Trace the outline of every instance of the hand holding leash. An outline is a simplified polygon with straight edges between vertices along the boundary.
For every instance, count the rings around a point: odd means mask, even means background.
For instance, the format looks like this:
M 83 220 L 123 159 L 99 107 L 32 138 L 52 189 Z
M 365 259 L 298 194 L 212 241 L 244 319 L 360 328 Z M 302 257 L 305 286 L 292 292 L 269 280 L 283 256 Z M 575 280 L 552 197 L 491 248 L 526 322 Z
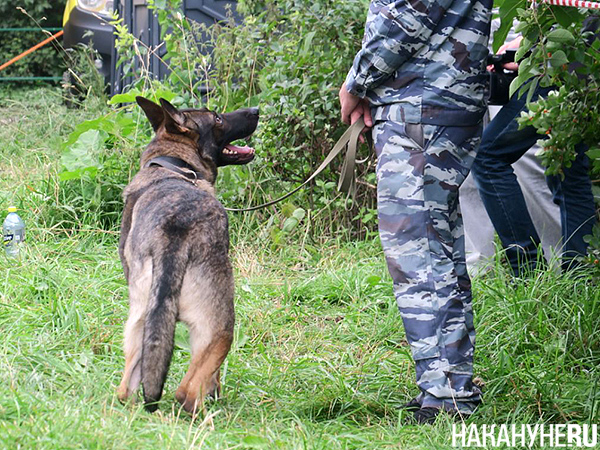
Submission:
M 341 116 L 342 122 L 348 125 L 354 124 L 358 119 L 362 117 L 364 121 L 365 127 L 362 131 L 360 137 L 360 142 L 364 144 L 364 132 L 371 128 L 373 125 L 369 103 L 366 99 L 362 99 L 350 93 L 347 89 L 345 83 L 340 87 L 339 96 L 341 108 Z

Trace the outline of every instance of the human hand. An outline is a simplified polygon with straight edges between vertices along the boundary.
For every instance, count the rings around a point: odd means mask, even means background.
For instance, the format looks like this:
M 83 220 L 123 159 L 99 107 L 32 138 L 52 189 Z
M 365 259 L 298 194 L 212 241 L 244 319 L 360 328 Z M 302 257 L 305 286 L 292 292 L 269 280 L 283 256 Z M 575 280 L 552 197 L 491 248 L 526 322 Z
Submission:
M 523 38 L 524 37 L 520 36 L 515 39 L 504 44 L 498 49 L 497 54 L 504 54 L 507 50 L 518 49 Z M 510 71 L 518 71 L 518 64 L 519 63 L 515 62 L 504 63 L 503 68 Z M 494 71 L 494 65 L 489 65 L 487 68 L 488 71 Z
M 356 120 L 356 116 L 354 117 L 354 121 L 351 122 L 351 116 L 354 111 L 360 102 L 360 98 L 352 94 L 348 91 L 346 87 L 346 83 L 344 82 L 339 91 L 339 97 L 341 108 L 341 116 L 342 122 L 348 125 L 352 123 Z
M 346 88 L 345 82 L 340 89 L 339 96 L 341 107 L 341 114 L 342 122 L 349 125 L 354 124 L 362 116 L 365 123 L 365 127 L 362 132 L 359 140 L 364 143 L 364 138 L 363 136 L 364 132 L 371 128 L 373 125 L 370 108 L 368 100 L 360 98 L 351 94 Z
M 520 36 L 515 39 L 504 44 L 500 47 L 497 53 L 497 54 L 501 54 L 506 52 L 506 50 L 514 49 L 518 49 L 522 40 L 523 40 L 523 36 Z

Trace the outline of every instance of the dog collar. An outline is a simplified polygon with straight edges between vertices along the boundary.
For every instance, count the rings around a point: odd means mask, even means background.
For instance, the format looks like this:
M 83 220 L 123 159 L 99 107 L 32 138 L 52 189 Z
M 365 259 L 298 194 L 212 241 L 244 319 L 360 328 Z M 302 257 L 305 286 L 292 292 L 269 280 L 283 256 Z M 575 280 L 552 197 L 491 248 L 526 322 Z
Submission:
M 146 168 L 153 166 L 159 166 L 167 169 L 184 176 L 194 182 L 205 179 L 203 174 L 194 170 L 193 166 L 178 158 L 169 156 L 159 156 L 148 161 L 143 167 Z

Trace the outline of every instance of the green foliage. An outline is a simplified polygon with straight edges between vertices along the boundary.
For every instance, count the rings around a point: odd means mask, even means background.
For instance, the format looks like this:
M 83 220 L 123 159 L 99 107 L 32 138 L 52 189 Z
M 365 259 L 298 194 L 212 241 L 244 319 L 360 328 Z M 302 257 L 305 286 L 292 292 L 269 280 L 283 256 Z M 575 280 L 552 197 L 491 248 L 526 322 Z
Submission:
M 522 93 L 526 89 L 532 93 L 536 86 L 552 86 L 556 88 L 550 95 L 530 105 L 530 111 L 522 115 L 519 121 L 522 126 L 533 125 L 540 134 L 546 134 L 549 138 L 540 142 L 542 149 L 540 156 L 549 173 L 562 173 L 562 167 L 568 167 L 575 158 L 575 146 L 581 142 L 585 143 L 591 148 L 592 154 L 600 142 L 600 131 L 597 126 L 600 116 L 600 42 L 591 31 L 585 31 L 583 20 L 591 15 L 579 13 L 577 9 L 561 8 L 541 4 L 536 9 L 521 10 L 519 30 L 523 33 L 524 38 L 517 55 L 520 59 L 518 78 L 511 85 L 512 91 L 516 91 L 523 83 L 529 81 L 529 85 L 521 89 Z
M 241 107 L 261 106 L 261 121 L 253 139 L 258 156 L 250 168 L 227 168 L 222 171 L 218 191 L 227 205 L 244 206 L 251 197 L 253 205 L 274 198 L 305 180 L 316 168 L 346 127 L 340 121 L 337 94 L 362 38 L 368 1 L 364 0 L 342 2 L 281 0 L 274 2 L 240 2 L 239 8 L 245 15 L 243 23 L 237 26 L 232 20 L 206 29 L 184 18 L 179 10 L 180 0 L 154 1 L 152 7 L 159 18 L 170 73 L 164 81 L 167 90 L 178 93 L 175 104 L 196 107 L 202 104 L 217 110 L 233 110 Z M 294 200 L 300 207 L 317 215 L 332 233 L 352 229 L 362 233 L 374 226 L 369 212 L 375 205 L 372 166 L 360 167 L 360 176 L 368 178 L 359 187 L 355 203 L 349 202 L 327 184 L 328 180 L 336 178 L 341 160 L 318 181 L 295 196 Z M 147 51 L 117 20 L 119 62 L 128 73 L 138 77 L 133 89 L 136 94 L 151 95 L 157 89 L 134 61 L 142 61 Z
M 339 119 L 337 92 L 360 44 L 364 26 L 365 1 L 339 2 L 311 2 L 281 1 L 272 3 L 258 14 L 247 16 L 243 27 L 218 27 L 213 30 L 214 48 L 212 58 L 215 68 L 209 81 L 219 106 L 232 108 L 249 105 L 260 105 L 263 118 L 261 133 L 257 136 L 261 145 L 261 154 L 265 159 L 264 164 L 285 181 L 301 182 L 316 168 L 344 128 Z M 317 197 L 313 195 L 308 202 L 322 208 Z
M 525 0 L 504 0 L 499 3 L 502 24 L 494 39 L 495 49 L 501 44 L 515 17 L 520 21 L 516 31 L 522 33 L 523 39 L 515 57 L 519 62 L 519 73 L 510 86 L 511 95 L 518 91 L 520 95 L 526 95 L 529 103 L 537 86 L 554 88 L 548 96 L 528 104 L 529 110 L 518 119 L 520 127 L 533 126 L 541 136 L 548 138 L 538 141 L 541 148 L 538 154 L 548 174 L 563 174 L 563 169 L 570 167 L 576 157 L 575 146 L 582 143 L 589 147 L 587 154 L 592 162 L 591 173 L 596 176 L 600 174 L 600 74 L 600 40 L 590 28 L 594 21 L 597 25 L 599 18 L 592 16 L 593 11 L 567 7 L 556 6 L 540 3 L 532 9 Z M 595 239 L 590 239 L 591 261 L 597 259 L 594 255 L 600 251 L 600 247 Z
M 62 150 L 59 178 L 61 193 L 64 203 L 69 208 L 61 208 L 52 214 L 69 223 L 69 217 L 76 217 L 86 223 L 109 230 L 117 228 L 120 222 L 123 205 L 122 194 L 132 175 L 137 170 L 138 154 L 136 150 L 139 134 L 139 113 L 135 117 L 127 111 L 118 110 L 104 115 L 96 119 L 85 121 L 77 125 L 64 144 Z
M 543 163 L 551 174 L 562 173 L 562 167 L 568 167 L 575 158 L 574 146 L 581 142 L 590 146 L 590 155 L 593 160 L 600 141 L 600 130 L 597 126 L 600 115 L 600 42 L 592 31 L 586 31 L 585 25 L 592 20 L 592 12 L 573 8 L 554 6 L 542 3 L 533 8 L 527 8 L 524 0 L 506 0 L 499 4 L 502 25 L 495 37 L 495 47 L 500 44 L 506 30 L 511 26 L 515 16 L 520 22 L 516 31 L 522 33 L 523 39 L 516 55 L 519 65 L 519 73 L 511 85 L 511 94 L 518 91 L 522 95 L 527 94 L 528 101 L 538 86 L 556 88 L 552 94 L 529 105 L 529 112 L 523 114 L 519 121 L 522 126 L 534 126 L 541 135 L 548 135 L 547 139 L 539 142 L 542 147 L 540 154 Z
M 550 93 L 547 97 L 529 105 L 529 111 L 523 114 L 519 121 L 523 125 L 531 124 L 536 127 L 538 133 L 548 135 L 548 139 L 540 142 L 542 148 L 538 154 L 549 173 L 561 173 L 564 167 L 569 167 L 576 156 L 575 146 L 581 142 L 585 142 L 592 146 L 588 152 L 588 156 L 593 160 L 592 171 L 599 174 L 600 164 L 598 144 L 600 144 L 600 134 L 596 128 L 600 120 L 600 91 L 596 89 L 587 89 L 584 82 L 578 89 L 570 89 L 564 85 Z
M 22 0 L 18 2 L 6 1 L 0 3 L 0 17 L 2 17 L 2 28 L 32 27 L 61 27 L 64 8 L 64 2 L 52 2 L 48 0 Z M 50 44 L 25 57 L 2 71 L 1 76 L 60 76 L 62 72 L 63 59 L 58 53 L 58 48 L 56 44 Z M 31 32 L 0 32 L 0 53 L 3 63 L 16 56 L 48 37 L 48 34 L 40 30 Z

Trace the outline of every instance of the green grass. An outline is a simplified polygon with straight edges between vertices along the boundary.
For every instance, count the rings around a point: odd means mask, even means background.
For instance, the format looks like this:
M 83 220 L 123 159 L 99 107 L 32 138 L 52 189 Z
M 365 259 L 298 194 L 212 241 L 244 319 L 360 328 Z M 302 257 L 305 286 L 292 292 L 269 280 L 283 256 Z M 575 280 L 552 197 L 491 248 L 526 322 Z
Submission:
M 224 398 L 209 405 L 210 420 L 192 419 L 179 409 L 173 394 L 185 371 L 189 358 L 186 330 L 178 327 L 173 363 L 158 412 L 150 415 L 139 405 L 121 406 L 114 395 L 124 362 L 121 346 L 122 332 L 127 312 L 127 292 L 117 255 L 118 233 L 83 225 L 79 231 L 62 231 L 48 226 L 46 201 L 37 194 L 39 187 L 57 167 L 61 142 L 77 123 L 96 114 L 96 106 L 66 111 L 53 89 L 6 94 L 0 101 L 1 120 L 18 117 L 0 127 L 0 199 L 3 206 L 18 202 L 29 231 L 25 257 L 21 263 L 0 258 L 0 441 L 1 449 L 185 449 L 192 448 L 379 449 L 383 448 L 424 449 L 450 448 L 451 422 L 443 417 L 433 426 L 406 425 L 406 417 L 396 408 L 415 394 L 413 366 L 377 238 L 356 242 L 324 237 L 316 242 L 299 230 L 276 246 L 267 234 L 234 217 L 232 225 L 232 256 L 236 273 L 237 322 L 233 347 L 224 365 Z M 541 272 L 526 281 L 512 281 L 499 263 L 493 271 L 474 280 L 477 336 L 476 371 L 485 384 L 485 401 L 472 421 L 476 423 L 597 423 L 600 419 L 600 293 L 590 277 Z

